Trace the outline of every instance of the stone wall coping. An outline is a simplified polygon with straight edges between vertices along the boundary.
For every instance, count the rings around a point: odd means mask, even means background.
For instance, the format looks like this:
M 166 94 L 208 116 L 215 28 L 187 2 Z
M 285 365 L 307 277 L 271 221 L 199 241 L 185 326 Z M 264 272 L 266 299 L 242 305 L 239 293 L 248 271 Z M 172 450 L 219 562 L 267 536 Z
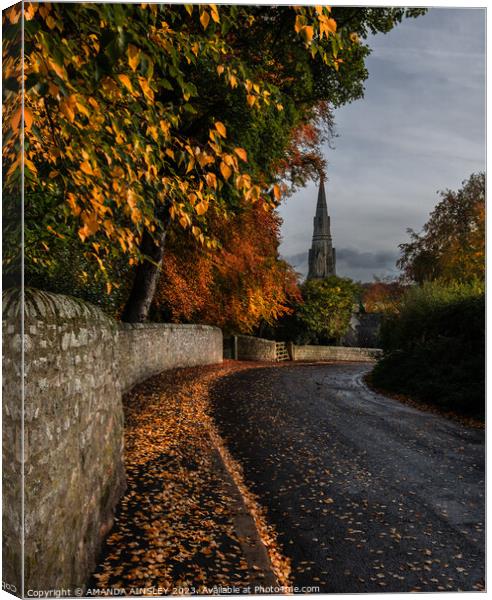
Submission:
M 107 315 L 99 308 L 72 296 L 51 293 L 32 288 L 26 288 L 24 295 L 24 313 L 26 321 L 40 319 L 46 322 L 75 321 L 80 321 L 88 324 L 93 323 L 115 329 L 117 325 L 116 321 Z M 3 295 L 4 320 L 19 314 L 21 309 L 20 290 L 7 290 Z
M 322 350 L 323 349 L 337 349 L 345 351 L 353 351 L 358 352 L 356 351 L 365 352 L 382 352 L 382 349 L 378 348 L 355 347 L 349 346 L 339 346 L 317 345 L 295 345 L 295 348 L 299 348 L 318 349 Z
M 221 329 L 217 327 L 209 325 L 195 324 L 163 323 L 154 322 L 138 323 L 132 323 L 118 322 L 117 324 L 121 331 L 130 330 L 153 329 L 160 329 L 181 330 L 186 329 L 202 331 L 214 331 L 221 332 Z
M 276 344 L 277 342 L 273 340 L 269 340 L 264 338 L 260 338 L 258 337 L 240 334 L 235 336 L 236 337 L 242 339 L 253 340 L 256 342 L 261 342 L 259 343 L 265 342 L 271 344 Z
M 105 313 L 98 307 L 76 297 L 48 292 L 32 288 L 26 288 L 24 295 L 24 313 L 26 322 L 41 319 L 46 322 L 72 321 L 77 320 L 88 324 L 93 323 L 122 331 L 158 329 L 205 331 L 214 331 L 221 332 L 220 328 L 210 325 L 148 322 L 144 323 L 126 323 L 117 321 Z M 21 310 L 21 289 L 11 289 L 3 291 L 2 298 L 3 321 L 9 322 L 16 318 L 20 318 Z

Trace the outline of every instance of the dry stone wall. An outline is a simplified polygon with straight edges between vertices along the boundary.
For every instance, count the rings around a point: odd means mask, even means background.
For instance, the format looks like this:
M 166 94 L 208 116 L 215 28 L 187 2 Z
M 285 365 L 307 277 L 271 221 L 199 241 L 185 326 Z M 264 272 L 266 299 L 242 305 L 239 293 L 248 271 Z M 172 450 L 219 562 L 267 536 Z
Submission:
M 2 581 L 5 588 L 15 594 L 21 594 L 22 550 L 22 529 L 20 505 L 22 494 L 22 450 L 21 446 L 22 432 L 22 379 L 21 308 L 19 302 L 13 302 L 10 307 L 7 320 L 3 321 L 2 350 L 2 512 Z M 4 317 L 9 298 L 6 294 L 4 300 Z
M 290 359 L 296 361 L 376 361 L 382 354 L 382 350 L 375 348 L 368 348 L 337 346 L 321 346 L 311 345 L 297 346 L 291 343 L 287 343 L 286 345 Z M 263 361 L 278 361 L 280 357 L 277 354 L 279 345 L 277 342 L 255 337 L 241 335 L 236 337 L 237 351 L 236 359 L 240 360 Z
M 375 361 L 381 356 L 382 352 L 380 349 L 370 348 L 361 348 L 334 346 L 319 346 L 311 345 L 299 346 L 293 345 L 291 350 L 293 360 L 300 361 Z
M 35 291 L 26 291 L 24 307 L 24 367 L 25 373 L 24 412 L 18 403 L 20 391 L 9 389 L 10 371 L 20 368 L 19 355 L 21 332 L 7 328 L 3 376 L 7 386 L 2 397 L 7 413 L 12 416 L 3 424 L 4 436 L 20 449 L 13 457 L 4 446 L 4 461 L 12 460 L 20 465 L 22 416 L 24 414 L 24 491 L 25 513 L 24 525 L 25 577 L 26 591 L 80 587 L 94 563 L 102 538 L 111 525 L 113 508 L 124 488 L 123 449 L 123 416 L 116 364 L 117 325 L 97 309 L 74 299 Z M 21 489 L 18 481 L 9 481 L 8 474 L 3 486 L 19 490 L 4 509 L 9 516 L 8 521 L 19 523 Z M 4 316 L 7 324 L 20 309 L 19 298 L 10 293 L 5 299 Z M 8 563 L 3 570 L 14 570 L 14 579 L 19 585 L 19 574 Z
M 256 337 L 239 335 L 240 336 L 236 336 L 237 342 L 237 360 L 266 361 L 276 361 L 276 342 Z
M 24 530 L 25 595 L 32 590 L 76 589 L 83 587 L 94 566 L 102 542 L 112 523 L 114 508 L 124 489 L 122 392 L 149 376 L 169 368 L 222 362 L 222 335 L 220 329 L 198 326 L 156 325 L 120 326 L 95 307 L 73 298 L 28 289 L 24 302 L 24 411 L 21 390 L 22 306 L 19 294 L 11 291 L 4 294 L 3 319 L 3 503 L 4 547 L 3 580 L 21 594 L 21 538 Z M 22 457 L 24 457 L 24 492 L 25 514 L 23 528 L 21 523 L 22 475 Z
M 165 369 L 213 364 L 222 362 L 223 352 L 222 332 L 219 328 L 201 325 L 151 324 L 120 324 L 117 347 L 118 359 L 119 379 L 122 390 L 126 391 L 139 382 Z

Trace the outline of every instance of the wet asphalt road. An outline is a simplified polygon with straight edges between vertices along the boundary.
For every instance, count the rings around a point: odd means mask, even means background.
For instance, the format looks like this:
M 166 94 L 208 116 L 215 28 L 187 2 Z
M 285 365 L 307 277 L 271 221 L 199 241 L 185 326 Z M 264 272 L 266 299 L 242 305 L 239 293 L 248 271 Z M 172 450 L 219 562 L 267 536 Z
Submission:
M 370 391 L 361 380 L 371 365 L 339 363 L 265 368 L 237 373 L 218 382 L 213 391 L 213 406 L 218 426 L 232 453 L 241 462 L 249 486 L 256 494 L 278 532 L 283 551 L 292 560 L 293 584 L 299 586 L 318 586 L 321 592 L 443 591 L 484 590 L 484 431 L 465 427 L 436 415 L 420 411 Z

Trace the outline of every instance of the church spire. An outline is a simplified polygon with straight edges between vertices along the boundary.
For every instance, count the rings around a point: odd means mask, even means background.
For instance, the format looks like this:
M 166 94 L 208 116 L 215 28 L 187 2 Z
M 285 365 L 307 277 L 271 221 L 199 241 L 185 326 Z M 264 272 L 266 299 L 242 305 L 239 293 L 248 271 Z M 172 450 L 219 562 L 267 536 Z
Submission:
M 308 279 L 322 279 L 336 274 L 335 257 L 335 251 L 332 245 L 332 241 L 330 227 L 330 218 L 328 214 L 324 181 L 324 176 L 322 173 L 320 180 L 316 210 L 314 220 L 312 246 L 309 252 L 309 266 Z
M 324 177 L 322 174 L 320 181 L 316 211 L 314 222 L 314 227 L 313 238 L 317 236 L 330 236 L 330 222 L 327 209 L 326 194 L 324 184 Z

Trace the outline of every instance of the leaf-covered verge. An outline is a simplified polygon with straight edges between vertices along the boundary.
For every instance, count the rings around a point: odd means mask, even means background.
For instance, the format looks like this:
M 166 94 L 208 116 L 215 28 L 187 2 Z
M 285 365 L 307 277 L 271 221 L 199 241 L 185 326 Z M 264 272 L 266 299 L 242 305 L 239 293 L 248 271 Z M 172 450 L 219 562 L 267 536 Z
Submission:
M 375 385 L 372 377 L 372 373 L 368 373 L 363 378 L 368 387 L 375 392 L 391 398 L 421 411 L 445 417 L 451 421 L 461 424 L 474 429 L 484 429 L 485 425 L 483 418 L 471 416 L 455 409 L 445 408 L 439 405 L 423 400 L 418 400 L 411 396 L 396 392 L 390 392 L 387 388 L 383 389 L 379 388 Z
M 245 587 L 268 581 L 267 567 L 256 564 L 244 549 L 252 543 L 237 526 L 234 512 L 238 510 L 228 478 L 224 478 L 217 466 L 215 456 L 219 454 L 255 523 L 257 534 L 266 548 L 275 578 L 280 585 L 289 585 L 290 565 L 278 549 L 275 530 L 267 524 L 263 510 L 248 490 L 240 467 L 229 455 L 210 416 L 209 387 L 216 379 L 241 370 L 254 368 L 251 364 L 233 362 L 218 366 L 173 370 L 154 377 L 136 387 L 125 396 L 125 461 L 128 480 L 127 490 L 119 505 L 114 526 L 107 539 L 98 565 L 88 587 L 99 589 L 101 595 L 113 595 L 124 590 L 140 596 L 151 588 L 165 590 L 162 594 L 211 593 L 214 586 L 235 586 Z

